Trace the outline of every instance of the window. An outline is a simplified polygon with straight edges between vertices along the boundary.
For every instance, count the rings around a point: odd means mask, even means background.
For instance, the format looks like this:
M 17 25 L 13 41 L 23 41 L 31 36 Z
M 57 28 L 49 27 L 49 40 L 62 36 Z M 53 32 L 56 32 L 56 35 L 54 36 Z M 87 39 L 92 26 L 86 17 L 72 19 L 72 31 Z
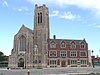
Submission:
M 86 64 L 88 62 L 85 60 L 81 60 L 81 64 Z
M 35 60 L 34 63 L 37 64 L 37 60 Z
M 57 51 L 50 51 L 49 56 L 52 57 L 56 57 L 57 55 Z
M 50 48 L 56 48 L 56 45 L 53 41 L 50 45 Z
M 60 47 L 62 48 L 66 48 L 66 44 L 65 43 L 61 43 Z
M 42 23 L 42 13 L 40 13 L 40 23 Z
M 42 23 L 42 13 L 40 13 L 42 12 L 38 13 L 38 23 Z
M 20 51 L 25 51 L 26 47 L 26 38 L 22 35 L 20 38 Z
M 77 64 L 77 60 L 71 60 L 71 64 Z
M 71 57 L 76 57 L 77 55 L 77 51 L 71 51 L 71 55 L 70 53 Z
M 41 60 L 39 60 L 39 63 L 41 63 Z
M 81 43 L 80 48 L 84 49 L 86 47 L 84 46 L 86 45 L 82 44 Z
M 76 47 L 76 46 L 73 42 L 71 45 L 72 50 L 73 49 L 77 48 Z
M 60 51 L 60 56 L 62 57 L 66 57 L 67 56 L 67 52 L 65 51 Z
M 87 56 L 86 51 L 80 51 L 80 56 L 84 56 L 82 57 Z
M 50 60 L 50 64 L 54 65 L 58 63 L 57 62 L 56 60 Z

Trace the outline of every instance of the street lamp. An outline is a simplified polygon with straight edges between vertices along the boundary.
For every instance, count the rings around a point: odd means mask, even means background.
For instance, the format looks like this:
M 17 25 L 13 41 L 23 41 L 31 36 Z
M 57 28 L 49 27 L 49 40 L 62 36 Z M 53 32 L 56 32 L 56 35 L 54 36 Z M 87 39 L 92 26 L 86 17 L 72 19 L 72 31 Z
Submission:
M 93 57 L 94 59 L 93 53 L 94 51 L 92 49 L 92 64 L 94 69 L 94 64 Z
M 93 57 L 93 52 L 94 52 L 92 49 L 92 55 Z
M 100 50 L 99 51 L 100 53 Z

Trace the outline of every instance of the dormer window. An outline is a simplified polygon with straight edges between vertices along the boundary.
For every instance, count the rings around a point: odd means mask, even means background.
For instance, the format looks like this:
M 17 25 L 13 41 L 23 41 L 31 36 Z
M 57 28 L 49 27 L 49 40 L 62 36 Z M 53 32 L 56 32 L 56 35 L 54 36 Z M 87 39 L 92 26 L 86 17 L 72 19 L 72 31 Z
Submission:
M 72 50 L 73 49 L 77 48 L 76 47 L 76 46 L 73 42 L 71 45 Z
M 60 47 L 62 48 L 66 48 L 66 44 L 65 43 L 61 43 Z
M 50 45 L 50 48 L 56 48 L 56 45 L 53 41 Z
M 84 46 L 86 45 L 82 44 L 81 43 L 80 48 L 84 49 L 86 47 Z

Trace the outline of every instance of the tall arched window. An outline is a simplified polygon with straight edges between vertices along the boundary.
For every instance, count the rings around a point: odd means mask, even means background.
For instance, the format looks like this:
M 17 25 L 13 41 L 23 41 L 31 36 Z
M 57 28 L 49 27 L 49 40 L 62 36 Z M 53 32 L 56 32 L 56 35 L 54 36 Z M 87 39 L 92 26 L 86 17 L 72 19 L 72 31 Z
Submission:
M 38 13 L 38 23 L 42 23 L 42 13 L 40 13 L 42 12 Z
M 22 35 L 20 38 L 20 51 L 25 51 L 26 47 L 26 40 L 25 36 Z
M 39 19 L 39 12 L 38 15 L 38 24 L 40 22 Z
M 40 23 L 42 23 L 42 13 L 40 13 Z

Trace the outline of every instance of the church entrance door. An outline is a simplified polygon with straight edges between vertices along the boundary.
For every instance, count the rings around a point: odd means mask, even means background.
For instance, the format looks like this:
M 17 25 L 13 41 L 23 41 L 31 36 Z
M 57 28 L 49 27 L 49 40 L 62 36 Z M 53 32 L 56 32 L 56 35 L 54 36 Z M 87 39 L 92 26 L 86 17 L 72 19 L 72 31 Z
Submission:
M 22 58 L 20 58 L 18 63 L 18 67 L 24 67 L 24 59 Z

